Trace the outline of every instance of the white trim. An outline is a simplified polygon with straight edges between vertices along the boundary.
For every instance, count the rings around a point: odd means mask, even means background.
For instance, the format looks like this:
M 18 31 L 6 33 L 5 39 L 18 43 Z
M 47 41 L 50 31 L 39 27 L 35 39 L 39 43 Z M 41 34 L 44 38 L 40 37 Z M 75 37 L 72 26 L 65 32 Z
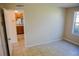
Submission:
M 74 11 L 73 23 L 72 30 L 72 34 L 74 34 L 74 28 L 75 16 L 76 13 Z
M 57 41 L 62 40 L 59 38 L 60 39 L 56 38 L 58 39 L 48 41 L 46 42 L 41 42 L 43 43 L 40 42 L 36 44 L 31 45 L 27 45 L 26 48 L 29 48 L 35 46 L 46 44 Z
M 26 26 L 25 22 L 26 22 L 24 10 L 22 11 L 23 13 L 23 20 L 24 32 L 24 41 L 26 41 L 27 37 L 26 39 Z M 26 42 L 23 43 L 25 44 Z M 24 45 L 24 46 L 25 46 L 25 45 Z
M 69 42 L 79 46 L 79 43 L 66 38 L 63 39 Z
M 72 34 L 76 36 L 79 36 L 79 34 L 75 33 L 74 30 L 74 23 L 76 20 L 76 13 L 79 12 L 79 11 L 75 11 L 74 14 L 73 23 L 72 30 Z

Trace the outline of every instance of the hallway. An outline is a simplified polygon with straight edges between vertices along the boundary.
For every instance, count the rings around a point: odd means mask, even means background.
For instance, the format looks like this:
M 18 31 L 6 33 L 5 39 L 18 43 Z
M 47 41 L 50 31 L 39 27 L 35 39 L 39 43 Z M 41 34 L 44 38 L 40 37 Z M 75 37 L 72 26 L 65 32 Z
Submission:
M 24 34 L 19 34 L 21 35 L 17 35 L 18 41 L 18 43 L 13 44 L 12 56 L 13 55 L 23 55 L 24 47 Z

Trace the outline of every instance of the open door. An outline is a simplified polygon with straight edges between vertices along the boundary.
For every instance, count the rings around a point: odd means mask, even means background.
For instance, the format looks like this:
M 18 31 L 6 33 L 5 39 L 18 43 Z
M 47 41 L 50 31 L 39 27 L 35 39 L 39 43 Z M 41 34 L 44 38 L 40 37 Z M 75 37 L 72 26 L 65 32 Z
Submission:
M 16 24 L 15 20 L 16 22 L 14 10 L 3 9 L 4 11 L 5 24 L 6 28 L 7 36 L 9 48 L 10 55 L 12 55 L 12 48 L 13 50 L 12 44 L 18 43 L 17 42 L 17 37 L 16 28 Z

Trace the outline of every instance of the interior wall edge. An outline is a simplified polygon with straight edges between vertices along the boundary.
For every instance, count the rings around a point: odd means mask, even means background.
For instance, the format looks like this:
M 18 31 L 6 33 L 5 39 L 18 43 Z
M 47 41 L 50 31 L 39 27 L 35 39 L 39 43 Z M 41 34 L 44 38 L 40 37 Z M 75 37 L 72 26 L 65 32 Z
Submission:
M 25 47 L 26 49 L 29 48 L 36 46 L 45 44 L 52 43 L 56 41 L 62 40 L 62 38 L 54 38 L 57 40 L 52 40 L 45 42 L 40 43 L 42 42 L 40 42 L 32 45 L 28 45 Z

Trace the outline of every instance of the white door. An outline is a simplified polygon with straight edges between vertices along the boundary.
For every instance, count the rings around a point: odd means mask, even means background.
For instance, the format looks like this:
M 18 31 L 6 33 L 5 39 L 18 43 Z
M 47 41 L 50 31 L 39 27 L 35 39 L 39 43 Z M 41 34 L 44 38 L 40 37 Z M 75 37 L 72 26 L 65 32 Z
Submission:
M 7 34 L 9 47 L 10 53 L 11 56 L 12 54 L 12 52 L 13 46 L 11 45 L 17 43 L 17 38 L 16 25 L 15 13 L 14 10 L 2 9 L 4 10 L 4 14 L 6 27 Z

